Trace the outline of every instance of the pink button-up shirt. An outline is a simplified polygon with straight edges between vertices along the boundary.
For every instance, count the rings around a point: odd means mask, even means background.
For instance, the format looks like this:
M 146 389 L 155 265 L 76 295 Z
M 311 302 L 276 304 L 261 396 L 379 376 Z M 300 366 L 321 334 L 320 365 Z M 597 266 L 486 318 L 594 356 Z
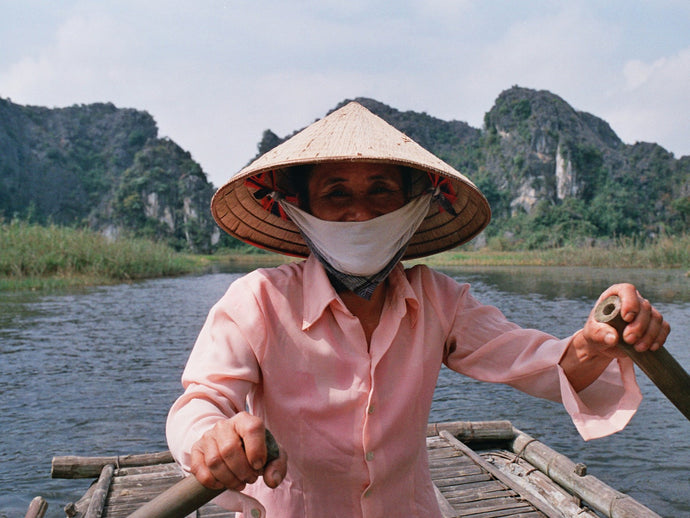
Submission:
M 390 275 L 388 294 L 378 326 L 368 346 L 363 328 L 338 297 L 320 264 L 312 257 L 305 261 L 252 272 L 234 282 L 220 301 L 213 307 L 193 349 L 183 375 L 184 393 L 171 408 L 166 429 L 170 450 L 183 467 L 188 470 L 191 446 L 215 423 L 245 409 L 262 418 L 288 455 L 288 477 L 273 491 L 260 481 L 244 489 L 264 504 L 271 517 L 368 517 L 401 516 L 430 518 L 440 516 L 427 464 L 426 425 L 441 363 L 458 372 L 485 381 L 506 383 L 530 394 L 562 402 L 585 439 L 607 435 L 625 427 L 641 400 L 630 360 L 614 361 L 596 383 L 576 394 L 558 363 L 569 341 L 513 325 L 494 307 L 482 305 L 470 295 L 468 286 L 421 265 L 405 270 L 400 264 Z

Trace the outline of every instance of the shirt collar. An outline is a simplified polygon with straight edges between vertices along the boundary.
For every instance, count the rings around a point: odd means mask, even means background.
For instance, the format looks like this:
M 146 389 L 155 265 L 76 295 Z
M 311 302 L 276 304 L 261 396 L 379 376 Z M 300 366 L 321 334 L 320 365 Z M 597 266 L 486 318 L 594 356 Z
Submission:
M 302 329 L 306 330 L 318 320 L 329 305 L 339 299 L 328 277 L 324 268 L 314 255 L 310 254 L 306 260 L 303 271 L 303 316 Z
M 412 328 L 416 325 L 420 304 L 417 294 L 414 290 L 407 277 L 405 269 L 401 262 L 395 267 L 388 276 L 389 286 L 390 290 L 388 294 L 390 304 L 394 305 L 397 303 L 406 305 L 405 309 L 410 315 L 410 321 Z M 401 307 L 401 318 L 404 313 Z
M 305 330 L 312 326 L 316 321 L 320 319 L 327 307 L 333 304 L 343 305 L 331 283 L 322 264 L 311 254 L 305 261 L 303 273 L 303 316 L 302 329 Z M 394 304 L 398 301 L 406 304 L 412 319 L 412 326 L 416 323 L 419 306 L 419 301 L 417 295 L 408 281 L 403 265 L 399 262 L 389 275 L 388 280 L 390 282 L 389 303 Z

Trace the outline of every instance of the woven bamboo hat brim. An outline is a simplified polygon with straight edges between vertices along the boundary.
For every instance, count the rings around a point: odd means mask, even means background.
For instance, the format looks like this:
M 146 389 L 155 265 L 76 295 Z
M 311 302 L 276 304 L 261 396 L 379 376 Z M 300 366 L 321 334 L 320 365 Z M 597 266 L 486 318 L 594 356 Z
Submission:
M 475 237 L 489 224 L 491 213 L 487 200 L 473 183 L 463 175 L 358 103 L 352 102 L 315 122 L 283 143 L 266 153 L 241 170 L 216 192 L 211 203 L 212 216 L 223 230 L 242 241 L 261 248 L 292 256 L 307 257 L 310 252 L 296 225 L 267 209 L 266 199 L 259 196 L 255 185 L 249 185 L 248 179 L 264 178 L 274 171 L 281 171 L 292 166 L 342 161 L 357 161 L 396 164 L 448 179 L 456 196 L 452 202 L 455 215 L 433 203 L 427 216 L 411 239 L 403 259 L 410 259 L 434 254 L 457 246 Z

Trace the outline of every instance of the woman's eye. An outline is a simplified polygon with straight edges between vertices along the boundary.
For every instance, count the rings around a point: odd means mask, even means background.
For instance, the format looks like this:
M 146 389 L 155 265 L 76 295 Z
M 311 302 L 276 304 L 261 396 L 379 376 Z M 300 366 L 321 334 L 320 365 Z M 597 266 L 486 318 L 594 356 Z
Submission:
M 332 198 L 343 198 L 348 196 L 349 195 L 346 191 L 338 189 L 337 189 L 327 192 L 325 197 Z
M 393 194 L 399 191 L 389 186 L 385 185 L 377 185 L 379 186 L 374 186 L 371 191 L 372 194 Z

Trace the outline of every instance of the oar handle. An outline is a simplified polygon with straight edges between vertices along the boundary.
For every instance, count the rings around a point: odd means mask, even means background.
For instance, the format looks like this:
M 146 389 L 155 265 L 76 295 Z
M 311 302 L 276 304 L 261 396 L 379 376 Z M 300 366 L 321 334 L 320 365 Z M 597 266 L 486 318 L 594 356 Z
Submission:
M 690 421 L 690 376 L 664 347 L 654 351 L 638 352 L 630 345 L 623 341 L 623 331 L 627 324 L 623 319 L 620 313 L 620 298 L 614 294 L 600 302 L 595 309 L 594 317 L 597 321 L 609 324 L 617 330 L 619 338 L 618 347 L 622 349 L 662 392 L 683 414 Z
M 191 474 L 133 512 L 128 518 L 184 518 L 225 491 L 224 489 L 218 490 L 208 489 L 203 485 Z M 266 465 L 279 457 L 279 447 L 272 433 L 266 427 L 265 434 L 267 453 Z M 252 510 L 252 518 L 255 516 Z M 261 516 L 257 513 L 256 517 Z
M 193 476 L 188 476 L 165 491 L 152 500 L 145 504 L 129 516 L 129 518 L 182 518 L 187 516 L 195 511 L 223 492 L 223 490 L 215 490 L 209 489 L 204 486 Z

